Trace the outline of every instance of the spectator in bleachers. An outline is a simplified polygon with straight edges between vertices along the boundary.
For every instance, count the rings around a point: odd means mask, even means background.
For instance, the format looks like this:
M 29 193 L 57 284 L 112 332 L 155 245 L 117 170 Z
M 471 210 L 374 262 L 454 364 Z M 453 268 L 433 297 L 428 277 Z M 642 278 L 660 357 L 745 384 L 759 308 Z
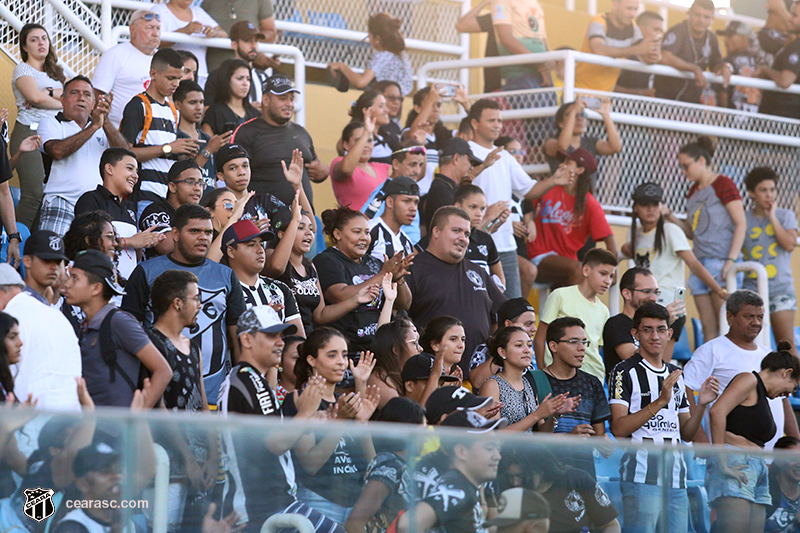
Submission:
M 64 242 L 56 233 L 46 230 L 37 230 L 30 235 L 26 241 L 23 252 L 23 265 L 25 269 L 25 292 L 44 304 L 49 306 L 48 294 L 53 292 L 52 288 L 55 284 L 67 258 L 64 254 Z
M 768 167 L 759 167 L 752 170 L 745 178 L 745 185 L 749 195 L 753 202 L 753 208 L 746 211 L 747 229 L 743 249 L 745 259 L 761 263 L 766 269 L 768 281 L 769 297 L 768 307 L 773 335 L 776 341 L 784 340 L 792 342 L 792 352 L 797 353 L 794 344 L 794 319 L 797 308 L 791 264 L 791 254 L 797 244 L 797 222 L 793 211 L 777 207 L 778 201 L 776 188 L 779 177 L 775 171 Z M 748 273 L 742 288 L 757 291 L 757 279 L 755 273 Z
M 294 151 L 300 149 L 304 166 L 302 181 L 302 188 L 310 206 L 313 206 L 313 194 L 310 182 L 322 183 L 328 176 L 328 167 L 322 164 L 318 158 L 311 137 L 305 128 L 291 121 L 295 108 L 295 94 L 300 92 L 293 87 L 291 80 L 283 75 L 273 75 L 264 84 L 261 112 L 261 116 L 242 124 L 234 133 L 230 142 L 238 144 L 251 155 L 250 163 L 252 170 L 251 190 L 260 193 L 270 193 L 287 205 L 291 205 L 296 193 L 295 186 L 287 180 L 284 171 L 284 166 L 293 160 Z
M 363 73 L 359 74 L 353 71 L 346 63 L 338 62 L 332 62 L 327 66 L 333 74 L 338 72 L 357 88 L 362 89 L 367 88 L 373 81 L 378 82 L 387 80 L 396 82 L 400 85 L 403 96 L 409 95 L 413 89 L 412 68 L 405 50 L 406 46 L 400 29 L 403 21 L 384 12 L 371 15 L 368 22 L 368 37 L 373 53 Z
M 226 34 L 231 35 L 233 26 L 240 21 L 247 21 L 258 27 L 258 31 L 264 34 L 263 42 L 274 43 L 277 37 L 277 31 L 275 25 L 275 12 L 272 0 L 233 0 L 222 2 L 216 0 L 204 0 L 200 5 L 219 25 Z M 235 57 L 234 52 L 224 49 L 212 48 L 207 50 L 207 60 L 209 71 L 216 69 L 225 60 Z M 269 57 L 259 52 L 253 62 L 261 69 L 281 65 L 277 59 Z
M 687 220 L 681 220 L 668 210 L 664 219 L 679 226 L 693 243 L 694 254 L 720 287 L 727 283 L 727 272 L 739 259 L 744 241 L 747 224 L 742 199 L 735 183 L 728 177 L 717 173 L 711 165 L 715 148 L 710 138 L 700 136 L 697 141 L 683 146 L 680 150 L 678 158 L 680 168 L 692 185 L 687 196 L 686 208 Z M 719 335 L 719 312 L 728 292 L 723 288 L 713 293 L 716 288 L 708 285 L 693 271 L 688 282 L 688 288 L 692 294 L 703 326 L 704 338 L 710 340 Z M 737 275 L 737 286 L 741 286 L 742 273 Z
M 0 338 L 2 338 L 2 344 L 0 344 L 0 396 L 0 401 L 5 402 L 9 399 L 9 395 L 13 396 L 14 388 L 14 378 L 11 370 L 10 365 L 16 365 L 20 360 L 21 348 L 23 343 L 20 338 L 19 323 L 17 319 L 6 313 L 0 311 Z M 10 464 L 5 459 L 4 459 L 5 464 Z
M 776 443 L 774 449 L 795 452 L 794 457 L 782 457 L 773 461 L 769 468 L 769 492 L 773 503 L 767 506 L 764 533 L 782 533 L 786 531 L 787 527 L 792 528 L 797 522 L 798 505 L 800 504 L 800 462 L 798 462 L 796 453 L 800 450 L 800 439 L 789 436 L 783 436 Z
M 442 206 L 453 205 L 455 192 L 463 183 L 473 181 L 468 177 L 474 165 L 478 165 L 480 161 L 475 157 L 468 142 L 458 138 L 451 138 L 444 145 L 439 156 L 439 171 L 435 175 L 425 199 L 422 223 L 430 231 L 430 223 L 435 212 Z
M 456 378 L 455 386 L 461 386 L 463 379 L 463 374 L 459 365 L 465 352 L 466 334 L 463 323 L 457 318 L 445 315 L 436 317 L 428 323 L 419 339 L 419 343 L 423 353 L 434 359 L 434 367 L 442 366 L 442 375 L 449 375 Z
M 545 52 L 548 48 L 546 35 L 544 11 L 537 0 L 491 0 L 491 14 L 494 33 L 500 56 Z M 500 66 L 500 71 L 503 81 L 502 91 L 540 88 L 551 84 L 548 73 L 542 64 Z
M 633 260 L 636 266 L 649 269 L 655 277 L 660 294 L 655 301 L 673 311 L 671 307 L 677 296 L 676 289 L 686 286 L 685 273 L 686 267 L 716 294 L 723 290 L 720 285 L 696 257 L 685 234 L 676 224 L 666 221 L 662 211 L 663 190 L 657 183 L 644 183 L 637 187 L 633 194 L 633 213 L 629 235 L 629 240 L 621 249 L 622 253 Z M 685 314 L 671 324 L 673 336 L 664 354 L 671 359 L 674 345 L 680 337 L 686 321 Z M 637 220 L 642 223 L 640 228 L 637 224 Z
M 658 40 L 652 36 L 646 40 L 634 22 L 639 6 L 639 0 L 612 0 L 612 9 L 607 13 L 599 14 L 592 18 L 587 29 L 580 51 L 615 58 L 627 58 L 633 56 L 638 56 L 647 61 L 653 63 L 657 61 L 655 55 L 658 51 Z M 575 87 L 604 91 L 612 91 L 620 73 L 620 69 L 586 63 L 578 63 L 575 72 Z
M 716 511 L 715 530 L 737 533 L 748 533 L 754 531 L 763 531 L 766 515 L 766 507 L 773 503 L 769 489 L 769 477 L 765 458 L 750 452 L 759 451 L 778 433 L 769 405 L 769 400 L 786 396 L 795 392 L 800 384 L 800 361 L 790 350 L 791 344 L 786 341 L 778 341 L 776 350 L 765 356 L 760 365 L 760 371 L 741 373 L 735 376 L 710 410 L 711 439 L 713 444 L 737 449 L 738 453 L 711 455 L 706 468 L 705 482 L 710 507 Z
M 693 72 L 695 80 L 662 76 L 656 76 L 654 83 L 656 97 L 698 104 L 717 105 L 714 93 L 708 86 L 704 73 L 707 69 L 724 78 L 723 86 L 726 90 L 732 73 L 730 65 L 723 61 L 717 38 L 709 29 L 714 20 L 715 8 L 712 0 L 695 0 L 688 13 L 687 20 L 670 28 L 665 35 L 661 47 L 662 58 L 661 63 L 680 70 Z
M 9 128 L 7 120 L 8 116 L 8 109 L 0 107 L 0 221 L 5 229 L 8 238 L 7 253 L 7 261 L 16 268 L 21 264 L 20 246 L 21 242 L 21 236 L 17 228 L 14 202 L 8 182 L 12 179 L 15 164 L 14 157 L 9 157 L 8 144 L 8 136 Z M 41 137 L 34 135 L 23 141 L 17 154 L 21 155 L 23 150 L 30 151 L 37 150 Z
M 560 151 L 569 153 L 580 148 L 587 150 L 595 157 L 612 155 L 621 151 L 623 146 L 619 132 L 611 117 L 611 104 L 608 98 L 600 100 L 600 107 L 594 110 L 602 116 L 608 139 L 602 139 L 589 135 L 585 135 L 587 124 L 586 112 L 587 106 L 586 100 L 582 96 L 578 96 L 575 102 L 566 103 L 559 107 L 555 117 L 557 137 L 551 137 L 544 144 L 546 159 L 552 172 L 555 172 L 563 160 L 559 155 Z
M 374 89 L 382 94 L 386 101 L 386 107 L 389 117 L 389 123 L 379 126 L 378 135 L 385 138 L 397 137 L 399 139 L 402 132 L 402 125 L 401 121 L 403 97 L 400 85 L 396 81 L 385 80 L 375 84 Z
M 197 75 L 198 63 L 198 59 L 192 52 L 185 50 L 177 50 L 183 59 L 184 67 L 183 76 L 181 81 L 188 80 L 197 83 L 198 79 Z
M 469 215 L 471 220 L 470 241 L 466 257 L 471 261 L 483 267 L 501 289 L 505 288 L 505 279 L 497 250 L 491 235 L 479 228 L 484 221 L 487 205 L 484 192 L 477 186 L 470 184 L 458 187 L 453 197 L 453 206 L 462 209 Z
M 580 273 L 582 279 L 579 284 L 559 288 L 553 291 L 547 299 L 545 306 L 540 315 L 540 322 L 534 338 L 534 344 L 537 368 L 542 369 L 552 363 L 552 356 L 546 342 L 549 324 L 558 318 L 567 316 L 580 317 L 585 323 L 585 332 L 590 343 L 587 348 L 582 370 L 603 382 L 607 372 L 600 351 L 603 341 L 603 327 L 609 317 L 609 310 L 599 297 L 606 293 L 613 282 L 617 264 L 616 255 L 607 250 L 595 248 L 585 254 Z
M 643 58 L 636 56 L 629 58 L 640 60 L 644 62 L 657 62 L 661 60 L 660 49 L 660 44 L 664 30 L 663 25 L 665 20 L 655 11 L 644 11 L 636 18 L 636 25 L 639 29 L 643 39 L 654 40 L 659 44 L 659 50 L 657 54 L 652 52 Z M 615 92 L 651 97 L 655 96 L 654 81 L 654 74 L 633 71 L 623 69 L 618 77 Z
M 198 5 L 193 5 L 192 0 L 170 0 L 166 3 L 152 5 L 152 11 L 160 15 L 162 24 L 161 31 L 166 32 L 182 33 L 193 37 L 206 38 L 226 38 L 227 34 L 211 16 Z M 201 45 L 182 43 L 170 43 L 161 41 L 160 48 L 170 47 L 189 51 L 193 53 L 197 59 L 196 81 L 204 87 L 209 71 L 206 62 L 206 47 Z
M 257 117 L 261 114 L 249 103 L 249 96 L 251 84 L 250 73 L 250 66 L 242 59 L 229 59 L 224 61 L 218 70 L 219 73 L 216 80 L 215 99 L 206 110 L 202 120 L 202 129 L 208 135 L 221 135 L 235 130 L 239 125 Z
M 340 206 L 348 206 L 355 210 L 361 210 L 366 203 L 370 192 L 387 180 L 391 168 L 389 164 L 369 162 L 373 152 L 374 138 L 376 127 L 376 117 L 370 108 L 365 114 L 365 122 L 353 120 L 343 129 L 341 139 L 345 153 L 344 157 L 336 157 L 331 164 L 331 171 L 332 187 L 337 201 Z
M 403 231 L 401 227 L 411 225 L 417 217 L 419 201 L 419 188 L 412 178 L 405 176 L 399 176 L 384 182 L 382 192 L 386 199 L 384 212 L 379 216 L 369 221 L 370 233 L 370 244 L 367 252 L 380 260 L 390 257 L 401 251 L 407 255 L 414 254 L 414 244 L 408 235 Z
M 763 327 L 764 303 L 759 295 L 749 290 L 740 290 L 731 294 L 726 302 L 726 314 L 729 330 L 727 334 L 708 341 L 697 349 L 684 368 L 684 378 L 690 403 L 694 404 L 694 394 L 709 376 L 714 376 L 719 382 L 721 394 L 737 374 L 758 371 L 762 360 L 771 350 L 755 342 Z M 796 419 L 788 398 L 770 400 L 770 405 L 777 428 L 777 436 L 786 435 L 800 437 Z M 698 432 L 694 441 L 700 443 L 710 442 L 707 432 Z M 766 449 L 771 449 L 775 439 L 767 444 Z M 708 419 L 704 427 L 710 428 Z
M 71 261 L 75 259 L 78 253 L 87 249 L 95 249 L 101 251 L 114 261 L 117 262 L 117 236 L 113 224 L 113 220 L 107 212 L 102 210 L 97 210 L 84 213 L 75 217 L 68 232 L 64 235 L 65 254 Z
M 763 66 L 756 71 L 755 77 L 765 78 L 774 81 L 778 87 L 784 89 L 795 83 L 800 70 L 800 39 L 787 40 L 785 45 L 776 52 L 771 67 Z M 800 95 L 781 93 L 767 90 L 763 92 L 761 103 L 759 107 L 759 113 L 769 114 L 791 118 L 800 118 Z M 794 2 L 791 7 L 789 21 L 792 34 L 800 28 L 800 4 Z
M 668 323 L 670 314 L 664 307 L 654 303 L 647 303 L 639 308 L 634 315 L 634 334 L 639 342 L 639 348 L 634 356 L 618 364 L 613 371 L 609 391 L 609 402 L 612 414 L 611 431 L 617 439 L 629 438 L 635 442 L 648 442 L 658 445 L 675 446 L 682 440 L 691 441 L 700 428 L 705 408 L 718 397 L 719 385 L 715 377 L 706 378 L 700 387 L 697 408 L 690 409 L 681 372 L 675 365 L 663 362 L 662 353 L 671 334 Z M 656 530 L 656 524 L 668 514 L 671 532 L 687 532 L 689 524 L 689 504 L 686 480 L 687 469 L 682 451 L 675 451 L 670 458 L 662 457 L 674 467 L 665 469 L 666 475 L 662 478 L 660 461 L 644 450 L 625 451 L 620 467 L 623 514 L 626 531 L 640 532 Z M 663 501 L 666 489 L 668 502 Z
M 55 49 L 45 28 L 38 24 L 26 24 L 20 31 L 18 41 L 22 62 L 15 66 L 12 79 L 12 88 L 18 112 L 16 121 L 11 135 L 9 148 L 12 154 L 18 152 L 21 144 L 26 138 L 36 134 L 36 126 L 47 117 L 55 117 L 58 111 L 62 109 L 62 100 L 63 84 L 66 80 L 63 70 L 59 65 Z M 20 200 L 16 207 L 17 220 L 33 230 L 33 223 L 41 205 L 45 173 L 41 155 L 38 151 L 29 151 L 21 154 L 16 168 L 20 183 Z
M 248 98 L 251 105 L 260 111 L 263 94 L 263 85 L 269 75 L 263 70 L 252 65 L 258 54 L 257 47 L 259 42 L 264 42 L 266 38 L 265 34 L 257 29 L 253 22 L 242 20 L 234 24 L 230 30 L 231 46 L 235 54 L 235 58 L 243 60 L 248 64 L 251 82 Z M 221 72 L 220 67 L 210 72 L 204 86 L 206 101 L 210 104 L 216 101 L 217 79 Z
M 109 119 L 114 127 L 119 127 L 123 117 L 123 111 L 132 98 L 147 89 L 153 55 L 160 44 L 161 26 L 161 16 L 148 9 L 139 9 L 132 14 L 129 25 L 130 33 L 130 42 L 123 42 L 108 49 L 100 58 L 93 74 L 92 83 L 96 91 L 107 94 L 113 93 L 113 100 Z M 184 62 L 181 60 L 181 70 Z
M 461 33 L 485 33 L 487 39 L 483 57 L 495 57 L 499 55 L 498 47 L 494 29 L 492 13 L 490 10 L 482 15 L 480 14 L 485 8 L 490 8 L 493 0 L 482 0 L 468 12 L 460 17 L 456 24 L 456 30 Z M 484 92 L 488 93 L 500 90 L 502 86 L 502 80 L 499 67 L 483 67 Z
M 373 135 L 374 143 L 369 162 L 391 164 L 391 154 L 401 146 L 400 133 L 395 134 L 381 130 L 392 123 L 386 97 L 379 90 L 366 90 L 351 107 L 349 114 L 353 121 L 365 122 L 368 109 L 376 122 L 376 129 Z
M 757 33 L 758 41 L 761 48 L 764 52 L 770 56 L 774 56 L 782 48 L 786 45 L 790 38 L 792 31 L 791 13 L 790 13 L 793 2 L 792 0 L 766 0 L 766 5 L 767 17 L 764 25 Z
M 740 21 L 730 21 L 725 30 L 717 31 L 717 35 L 724 36 L 726 55 L 724 61 L 732 67 L 732 74 L 753 78 L 761 65 L 767 65 L 766 56 L 756 43 L 756 37 L 750 25 Z M 761 97 L 761 90 L 748 87 L 739 87 L 731 85 L 725 90 L 717 91 L 720 106 L 747 112 L 757 113 Z
M 39 229 L 53 231 L 61 237 L 66 233 L 74 217 L 75 204 L 82 194 L 96 188 L 101 182 L 97 167 L 104 150 L 109 147 L 129 148 L 127 141 L 111 123 L 108 117 L 111 107 L 112 95 L 98 94 L 97 99 L 89 78 L 77 76 L 65 83 L 62 97 L 63 111 L 56 116 L 45 117 L 40 123 L 37 131 L 42 139 L 41 151 L 47 164 L 47 181 L 44 187 L 44 198 L 39 216 Z
M 410 319 L 402 317 L 380 326 L 376 332 L 371 348 L 374 353 L 375 366 L 368 381 L 368 385 L 375 385 L 380 393 L 378 412 L 392 399 L 404 395 L 403 369 L 406 362 L 420 353 L 419 334 Z M 435 366 L 434 361 L 426 353 L 421 356 L 429 361 L 423 370 L 428 370 L 428 377 L 433 373 L 435 383 L 430 383 L 431 391 L 439 385 L 439 377 L 442 373 L 442 365 L 438 365 L 438 372 L 432 371 Z M 419 371 L 420 365 L 412 363 L 414 370 Z M 425 379 L 426 385 L 429 380 Z

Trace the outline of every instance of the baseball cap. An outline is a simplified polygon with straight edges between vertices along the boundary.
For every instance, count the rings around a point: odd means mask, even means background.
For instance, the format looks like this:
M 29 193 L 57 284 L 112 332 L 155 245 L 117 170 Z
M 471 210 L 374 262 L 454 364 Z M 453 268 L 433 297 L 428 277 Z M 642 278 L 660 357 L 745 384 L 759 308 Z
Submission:
M 217 172 L 222 172 L 225 164 L 232 160 L 242 158 L 249 158 L 249 154 L 244 148 L 237 144 L 226 144 L 219 149 L 214 155 L 215 165 Z
M 190 169 L 194 169 L 201 170 L 195 159 L 183 159 L 172 164 L 168 173 L 168 183 L 174 182 L 179 179 L 182 173 L 186 170 Z
M 55 232 L 46 230 L 39 230 L 34 232 L 29 236 L 24 245 L 23 255 L 32 255 L 47 260 L 51 259 L 68 261 L 69 260 L 64 253 L 64 243 L 62 238 Z
M 632 196 L 634 202 L 638 203 L 661 202 L 663 198 L 663 190 L 661 186 L 655 183 L 649 182 L 640 185 L 636 188 Z
M 427 421 L 432 425 L 438 424 L 443 415 L 449 414 L 459 409 L 470 410 L 474 410 L 485 406 L 491 403 L 493 399 L 489 397 L 482 397 L 474 395 L 467 389 L 463 387 L 448 386 L 436 389 L 429 397 L 425 404 Z
M 750 25 L 740 21 L 730 21 L 724 30 L 717 30 L 716 34 L 720 36 L 731 36 L 740 35 L 748 37 L 748 39 L 755 39 L 755 33 Z
M 101 278 L 112 290 L 115 294 L 122 295 L 126 294 L 124 290 L 117 281 L 117 274 L 113 263 L 109 257 L 103 253 L 97 250 L 90 249 L 78 253 L 74 262 L 71 267 L 92 274 Z
M 297 331 L 297 327 L 293 324 L 283 323 L 275 310 L 269 306 L 260 305 L 251 308 L 242 313 L 237 323 L 237 336 L 243 333 L 252 333 L 256 332 L 271 333 L 285 332 L 287 334 L 293 334 Z
M 276 95 L 282 95 L 290 92 L 299 93 L 301 92 L 294 87 L 291 80 L 284 75 L 278 74 L 270 77 L 264 82 L 263 89 L 264 92 L 269 92 Z
M 229 37 L 231 41 L 249 40 L 255 37 L 259 40 L 265 41 L 266 39 L 265 34 L 260 31 L 251 21 L 243 20 L 234 24 L 229 31 Z
M 399 176 L 394 178 L 385 180 L 381 190 L 386 197 L 393 195 L 401 195 L 420 196 L 420 190 L 416 181 L 409 177 L 405 176 Z
M 13 268 L 9 263 L 2 263 L 0 266 L 0 286 L 18 286 L 24 289 L 25 284 L 18 271 Z
M 593 174 L 597 169 L 597 163 L 595 157 L 587 150 L 583 148 L 579 148 L 569 153 L 562 151 L 558 151 L 558 157 L 560 161 L 564 161 L 566 159 L 574 160 L 579 166 L 584 168 L 587 174 Z
M 401 382 L 421 380 L 427 380 L 430 376 L 434 361 L 433 355 L 422 353 L 413 356 L 408 359 L 404 365 L 401 372 Z M 440 379 L 444 381 L 453 382 L 458 381 L 458 377 L 443 374 Z
M 498 508 L 500 512 L 494 519 L 484 522 L 483 527 L 497 526 L 502 527 L 509 527 L 525 520 L 538 519 L 548 519 L 550 515 L 550 506 L 546 499 L 538 492 L 520 487 L 515 487 L 503 491 L 498 498 Z
M 528 311 L 535 313 L 535 310 L 531 304 L 524 298 L 521 297 L 507 300 L 500 305 L 497 312 L 497 319 L 498 327 L 502 327 L 506 320 L 515 321 L 513 320 Z
M 440 157 L 459 155 L 467 155 L 474 164 L 481 164 L 483 161 L 477 158 L 472 151 L 467 141 L 459 137 L 453 137 L 448 139 L 440 153 Z
M 250 219 L 242 220 L 235 223 L 224 232 L 221 246 L 223 255 L 227 256 L 227 247 L 236 244 L 249 241 L 260 236 L 265 241 L 272 240 L 276 235 L 270 230 L 261 231 Z
M 85 447 L 78 451 L 73 461 L 73 472 L 76 478 L 81 478 L 91 472 L 101 472 L 106 470 L 111 466 L 119 462 L 121 458 L 121 454 L 110 445 L 104 442 L 99 442 Z
M 468 433 L 478 434 L 485 433 L 498 429 L 504 429 L 509 423 L 508 419 L 502 417 L 494 420 L 489 420 L 474 411 L 466 410 L 459 410 L 450 414 L 441 422 L 440 426 L 466 428 Z

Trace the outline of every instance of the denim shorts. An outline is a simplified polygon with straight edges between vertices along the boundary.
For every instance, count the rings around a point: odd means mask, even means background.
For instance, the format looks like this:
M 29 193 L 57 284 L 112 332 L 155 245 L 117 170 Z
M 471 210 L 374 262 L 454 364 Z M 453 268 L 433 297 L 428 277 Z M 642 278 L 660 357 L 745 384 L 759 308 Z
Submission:
M 769 490 L 768 470 L 764 457 L 741 453 L 742 450 L 726 445 L 726 454 L 716 455 L 708 460 L 705 477 L 705 484 L 711 504 L 717 499 L 723 497 L 741 498 L 762 505 L 771 505 L 772 501 Z M 726 460 L 729 467 L 736 470 L 742 469 L 747 474 L 747 482 L 740 485 L 738 480 L 722 473 L 718 467 L 720 460 Z M 740 453 L 729 453 L 737 449 Z
M 727 281 L 722 279 L 721 273 L 726 261 L 725 259 L 707 258 L 698 258 L 698 260 L 721 287 L 726 288 Z M 712 291 L 692 272 L 687 283 L 687 288 L 693 296 L 704 295 L 708 294 Z M 737 288 L 741 288 L 744 279 L 744 275 L 741 271 L 736 277 Z
M 782 311 L 797 311 L 797 300 L 795 294 L 770 294 L 769 303 L 769 312 L 774 313 Z

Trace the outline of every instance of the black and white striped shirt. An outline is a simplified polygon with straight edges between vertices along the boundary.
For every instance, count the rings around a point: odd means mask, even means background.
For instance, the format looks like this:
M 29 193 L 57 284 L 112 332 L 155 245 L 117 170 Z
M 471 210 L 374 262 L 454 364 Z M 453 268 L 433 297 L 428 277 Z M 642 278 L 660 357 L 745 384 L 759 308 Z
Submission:
M 398 252 L 403 250 L 407 255 L 414 253 L 414 245 L 410 238 L 401 229 L 396 235 L 381 217 L 377 217 L 369 221 L 371 241 L 367 254 L 371 255 L 382 262 L 384 261 L 384 255 L 389 258 Z
M 261 275 L 256 286 L 250 286 L 240 281 L 243 292 L 246 308 L 250 308 L 255 306 L 280 304 L 283 305 L 283 309 L 278 311 L 278 315 L 284 323 L 300 318 L 300 312 L 295 298 L 288 286 L 284 283 Z
M 617 364 L 612 373 L 609 395 L 609 404 L 625 405 L 632 414 L 646 408 L 660 396 L 662 383 L 672 372 L 678 369 L 675 365 L 665 364 L 657 370 L 637 353 L 632 357 Z M 657 454 L 649 455 L 646 449 L 626 452 L 621 461 L 620 473 L 622 481 L 662 486 L 666 484 L 671 488 L 686 489 L 686 466 L 682 453 L 678 451 L 668 455 Z M 678 445 L 681 439 L 679 415 L 690 411 L 682 375 L 673 388 L 673 393 L 668 405 L 651 418 L 631 435 L 631 441 L 661 445 Z M 666 457 L 668 462 L 664 470 L 667 476 L 666 480 L 660 479 L 661 470 L 660 457 Z

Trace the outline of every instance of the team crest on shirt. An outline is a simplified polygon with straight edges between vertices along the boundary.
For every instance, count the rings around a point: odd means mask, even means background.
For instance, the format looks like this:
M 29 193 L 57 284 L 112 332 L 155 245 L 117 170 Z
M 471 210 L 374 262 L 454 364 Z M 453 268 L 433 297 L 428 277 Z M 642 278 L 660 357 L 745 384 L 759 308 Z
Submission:
M 450 505 L 456 505 L 466 497 L 466 493 L 462 490 L 452 485 L 449 485 L 445 483 L 441 483 L 431 492 L 430 496 L 434 499 L 442 502 L 443 509 L 446 513 Z
M 480 254 L 485 257 L 488 257 L 488 248 L 486 245 L 482 245 L 482 244 L 477 247 Z
M 676 33 L 671 32 L 669 33 L 668 33 L 664 39 L 663 45 L 661 46 L 669 46 L 675 44 L 677 38 L 675 34 Z
M 472 270 L 467 270 L 466 274 L 468 279 L 476 286 L 472 288 L 476 291 L 486 290 L 483 280 L 480 275 L 480 274 Z
M 569 511 L 576 513 L 575 520 L 576 522 L 580 522 L 585 513 L 585 503 L 582 497 L 576 490 L 572 490 L 567 496 L 564 501 L 565 505 Z
M 611 503 L 610 499 L 606 492 L 601 488 L 599 484 L 597 484 L 595 492 L 595 498 L 599 505 L 603 507 L 610 507 Z

